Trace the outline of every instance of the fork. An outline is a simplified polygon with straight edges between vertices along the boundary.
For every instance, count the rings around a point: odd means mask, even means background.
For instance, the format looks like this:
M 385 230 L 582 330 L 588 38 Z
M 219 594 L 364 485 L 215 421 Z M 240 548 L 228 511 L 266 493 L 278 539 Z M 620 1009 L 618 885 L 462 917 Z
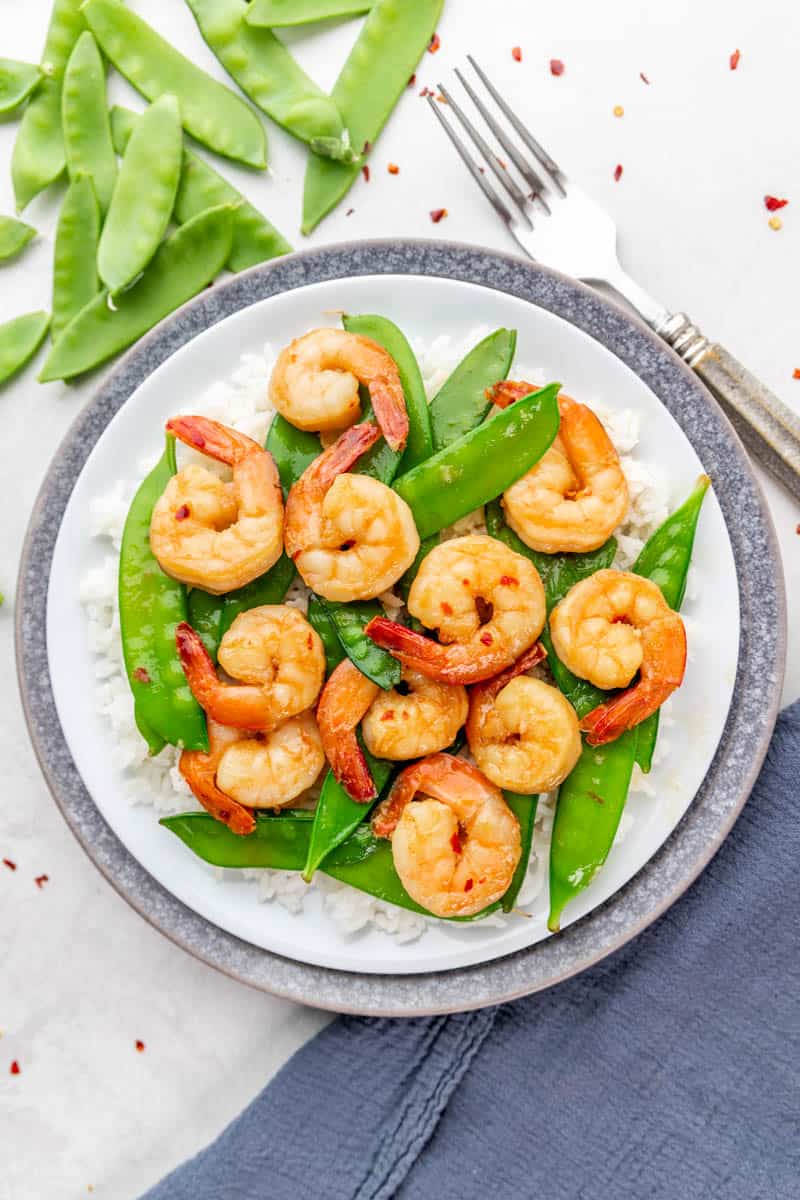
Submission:
M 478 164 L 433 95 L 427 97 L 429 105 L 489 203 L 530 258 L 590 284 L 605 283 L 626 299 L 648 324 L 693 369 L 720 402 L 746 446 L 795 498 L 800 501 L 800 419 L 723 347 L 708 340 L 685 313 L 670 313 L 624 271 L 617 256 L 617 230 L 612 217 L 571 181 L 515 113 L 471 55 L 466 56 L 478 79 L 519 140 L 515 139 L 488 106 L 475 86 L 456 68 L 455 75 L 510 163 L 504 163 L 445 85 L 437 85 L 447 107 L 465 131 L 484 166 Z M 499 185 L 499 190 L 488 181 L 487 166 Z

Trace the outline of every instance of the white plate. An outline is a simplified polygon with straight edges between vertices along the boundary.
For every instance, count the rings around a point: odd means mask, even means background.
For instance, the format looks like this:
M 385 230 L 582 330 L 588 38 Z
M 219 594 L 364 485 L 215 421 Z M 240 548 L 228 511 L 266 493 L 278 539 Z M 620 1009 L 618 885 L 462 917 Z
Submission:
M 257 904 L 253 885 L 243 880 L 219 885 L 213 872 L 160 825 L 154 809 L 129 806 L 121 773 L 112 766 L 113 743 L 108 724 L 96 713 L 94 664 L 79 598 L 80 577 L 108 552 L 88 535 L 88 513 L 91 500 L 109 491 L 118 479 L 136 478 L 142 460 L 158 458 L 165 419 L 216 380 L 229 377 L 244 352 L 260 353 L 267 339 L 277 347 L 318 324 L 329 323 L 331 310 L 379 312 L 396 322 L 409 338 L 466 337 L 478 324 L 518 329 L 517 362 L 540 366 L 575 396 L 614 408 L 636 408 L 643 421 L 637 459 L 662 467 L 669 482 L 671 508 L 686 497 L 703 467 L 687 438 L 651 390 L 613 354 L 562 319 L 502 292 L 444 279 L 408 276 L 368 276 L 307 286 L 260 302 L 227 318 L 182 348 L 151 375 L 108 425 L 87 461 L 66 508 L 54 551 L 47 606 L 47 644 L 55 701 L 68 746 L 95 804 L 127 849 L 168 890 L 203 917 L 252 944 L 299 961 L 356 972 L 396 974 L 442 970 L 485 962 L 546 938 L 547 889 L 532 906 L 532 919 L 510 916 L 499 929 L 480 924 L 458 927 L 432 921 L 419 941 L 403 945 L 378 930 L 343 936 L 312 892 L 301 915 L 290 914 L 276 903 Z M 704 504 L 694 555 L 695 595 L 683 605 L 690 639 L 686 681 L 671 703 L 674 724 L 664 736 L 670 752 L 649 777 L 654 796 L 633 795 L 628 805 L 635 819 L 627 838 L 613 849 L 597 879 L 565 912 L 565 926 L 590 912 L 626 883 L 662 844 L 688 808 L 709 767 L 726 721 L 736 672 L 739 638 L 739 604 L 733 553 L 719 506 L 711 493 Z

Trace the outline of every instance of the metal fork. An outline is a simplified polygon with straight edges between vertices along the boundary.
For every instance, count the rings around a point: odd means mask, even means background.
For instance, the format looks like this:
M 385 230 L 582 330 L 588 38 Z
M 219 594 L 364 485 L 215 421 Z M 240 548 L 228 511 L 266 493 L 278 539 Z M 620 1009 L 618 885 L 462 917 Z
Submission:
M 509 162 L 505 164 L 445 85 L 437 85 L 448 105 L 444 106 L 429 94 L 428 103 L 484 195 L 529 257 L 587 283 L 607 283 L 634 307 L 650 327 L 666 341 L 697 374 L 721 403 L 746 446 L 796 498 L 800 501 L 800 419 L 720 345 L 709 341 L 684 313 L 670 313 L 624 272 L 616 252 L 617 231 L 613 219 L 570 180 L 517 116 L 472 56 L 467 56 L 476 76 L 510 128 L 498 119 L 474 85 L 457 69 L 456 76 Z M 449 109 L 469 137 L 483 166 L 478 164 L 446 115 Z M 499 185 L 499 190 L 488 181 L 487 167 Z

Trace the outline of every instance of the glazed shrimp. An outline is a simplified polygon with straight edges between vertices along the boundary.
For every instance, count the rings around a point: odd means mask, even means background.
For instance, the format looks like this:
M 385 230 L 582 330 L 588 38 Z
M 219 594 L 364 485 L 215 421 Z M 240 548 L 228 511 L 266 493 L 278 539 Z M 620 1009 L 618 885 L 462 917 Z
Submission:
M 308 467 L 290 491 L 286 506 L 285 547 L 306 584 L 325 599 L 344 602 L 375 597 L 392 586 L 412 563 L 419 548 L 419 538 L 410 508 L 400 496 L 378 480 L 365 475 L 347 474 L 348 470 L 380 436 L 376 427 L 368 422 L 348 429 Z
M 377 794 L 369 768 L 356 736 L 357 726 L 381 689 L 358 670 L 349 659 L 344 659 L 333 671 L 322 692 L 317 711 L 317 720 L 324 750 L 334 775 L 354 801 L 368 804 Z
M 567 667 L 575 674 L 604 689 L 627 688 L 623 692 L 591 711 L 580 724 L 592 746 L 612 741 L 647 718 L 682 684 L 686 661 L 686 638 L 683 620 L 667 604 L 657 584 L 637 575 L 608 569 L 599 572 L 575 585 L 551 613 L 550 626 L 554 649 Z M 639 682 L 628 688 L 638 670 Z
M 208 720 L 209 753 L 197 751 L 183 751 L 179 761 L 179 769 L 196 798 L 210 815 L 227 826 L 235 833 L 243 837 L 255 830 L 255 819 L 250 811 L 220 789 L 216 779 L 218 765 L 224 752 L 242 737 L 239 732 Z
M 438 682 L 408 668 L 404 668 L 399 688 L 379 692 L 362 719 L 362 735 L 367 748 L 374 757 L 396 761 L 405 761 L 430 755 L 451 746 L 467 717 L 468 701 L 466 690 L 463 686 Z
M 371 823 L 376 836 L 391 838 L 394 865 L 407 892 L 417 903 L 438 917 L 470 916 L 501 898 L 508 888 L 521 855 L 520 824 L 503 799 L 501 791 L 468 762 L 445 754 L 436 754 L 405 769 L 398 777 L 389 796 L 378 807 Z
M 269 733 L 241 738 L 228 745 L 222 753 L 216 773 L 216 783 L 223 793 L 239 803 L 254 808 L 278 808 L 289 804 L 315 783 L 326 761 L 314 715 L 309 711 L 291 718 Z
M 488 535 L 476 534 L 449 540 L 434 548 L 422 563 L 408 596 L 408 611 L 428 628 L 438 630 L 439 643 L 385 618 L 374 618 L 365 630 L 370 637 L 408 667 L 437 680 L 452 684 L 471 684 L 489 678 L 512 663 L 538 639 L 545 622 L 545 602 L 543 584 L 533 564 Z
M 582 746 L 577 716 L 573 708 L 559 690 L 541 680 L 523 674 L 544 658 L 544 649 L 538 643 L 511 667 L 496 677 L 472 688 L 470 692 L 470 709 L 466 729 L 470 750 L 478 766 L 492 783 L 525 795 L 551 791 L 563 781 L 577 762 Z
M 271 455 L 250 438 L 215 421 L 197 416 L 180 416 L 167 422 L 166 431 L 207 455 L 232 467 L 232 482 L 224 482 L 201 465 L 187 465 L 172 477 L 153 510 L 150 528 L 150 546 L 163 571 L 181 582 L 218 595 L 242 587 L 268 570 L 279 559 L 283 546 L 283 501 L 277 469 Z
M 538 463 L 504 493 L 502 503 L 508 524 L 528 546 L 545 553 L 588 551 L 599 548 L 623 520 L 629 504 L 628 489 L 617 452 L 599 419 L 589 408 L 562 394 L 559 398 L 560 428 L 555 441 Z M 531 384 L 505 381 L 492 388 L 491 397 L 501 408 L 537 389 Z
M 270 399 L 274 406 L 288 421 L 299 429 L 317 432 L 340 431 L 352 425 L 360 416 L 359 383 L 368 388 L 377 420 L 388 444 L 395 450 L 404 448 L 408 434 L 408 419 L 403 389 L 396 363 L 384 348 L 370 338 L 332 328 L 320 328 L 296 339 L 282 351 L 273 370 L 270 382 Z
M 241 683 L 229 684 L 221 681 L 198 634 L 185 622 L 177 626 L 176 635 L 178 652 L 189 686 L 200 705 L 213 720 L 233 728 L 267 731 L 311 707 L 316 700 L 323 683 L 325 670 L 324 648 L 318 634 L 296 609 L 283 605 L 267 605 L 246 611 L 236 618 L 220 643 L 218 659 L 224 670 Z

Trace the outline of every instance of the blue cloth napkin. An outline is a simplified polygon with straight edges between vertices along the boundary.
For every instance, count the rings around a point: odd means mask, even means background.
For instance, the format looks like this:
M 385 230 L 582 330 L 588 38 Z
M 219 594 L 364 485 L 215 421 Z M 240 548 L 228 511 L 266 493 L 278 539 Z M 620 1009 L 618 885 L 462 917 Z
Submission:
M 147 1193 L 148 1200 L 303 1200 L 307 1197 L 329 1200 L 518 1200 L 796 1200 L 800 1194 L 800 991 L 798 871 L 800 864 L 800 701 L 781 715 L 768 758 L 750 801 L 723 848 L 688 894 L 638 939 L 598 966 L 542 994 L 501 1007 L 457 1016 L 404 1020 L 340 1018 L 306 1045 L 214 1143 Z

